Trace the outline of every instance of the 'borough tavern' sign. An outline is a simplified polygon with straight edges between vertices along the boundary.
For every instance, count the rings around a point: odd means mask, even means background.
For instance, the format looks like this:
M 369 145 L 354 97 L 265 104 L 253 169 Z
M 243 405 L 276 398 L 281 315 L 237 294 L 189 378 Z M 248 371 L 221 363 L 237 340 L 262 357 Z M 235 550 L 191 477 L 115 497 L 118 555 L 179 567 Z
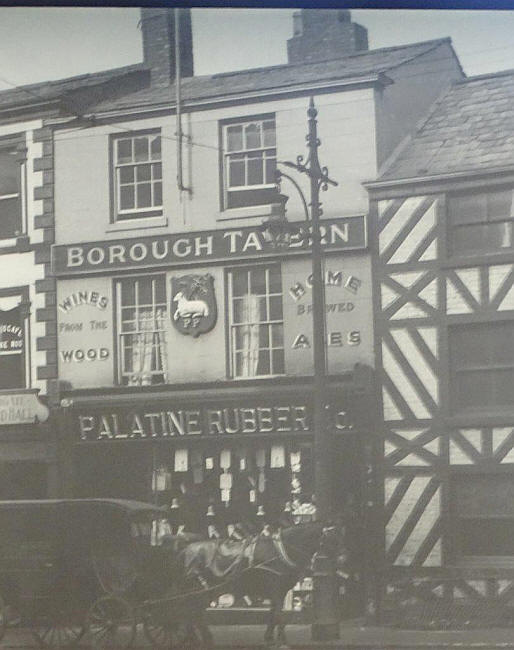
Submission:
M 178 266 L 187 263 L 204 263 L 208 261 L 219 261 L 234 258 L 263 256 L 276 254 L 265 242 L 262 228 L 253 226 L 237 229 L 227 229 L 116 240 L 102 241 L 65 245 L 53 245 L 52 250 L 52 269 L 55 276 L 67 276 L 94 272 L 117 271 L 125 269 L 161 266 Z M 365 216 L 357 216 L 323 220 L 321 224 L 322 244 L 324 250 L 353 250 L 366 248 L 366 231 Z M 304 253 L 309 244 L 302 235 L 294 235 L 287 250 L 281 250 L 281 254 Z M 294 225 L 302 226 L 303 232 L 308 232 L 310 226 L 306 223 Z
M 312 406 L 300 403 L 280 403 L 271 405 L 266 404 L 242 407 L 220 405 L 215 407 L 188 407 L 176 409 L 156 408 L 149 410 L 140 409 L 130 410 L 111 410 L 93 411 L 81 410 L 75 417 L 79 441 L 84 442 L 153 439 L 166 439 L 175 437 L 259 434 L 288 434 L 312 432 Z M 348 431 L 353 428 L 346 411 L 336 408 L 327 410 L 329 425 L 334 431 Z

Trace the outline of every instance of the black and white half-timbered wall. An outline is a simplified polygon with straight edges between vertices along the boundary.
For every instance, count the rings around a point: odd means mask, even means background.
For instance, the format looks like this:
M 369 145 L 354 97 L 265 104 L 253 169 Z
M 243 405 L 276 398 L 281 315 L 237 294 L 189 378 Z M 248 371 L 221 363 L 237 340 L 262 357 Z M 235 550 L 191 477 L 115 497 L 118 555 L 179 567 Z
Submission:
M 456 82 L 436 104 L 413 138 L 389 161 L 378 180 L 367 185 L 370 194 L 377 364 L 381 393 L 384 429 L 377 442 L 383 489 L 383 613 L 394 606 L 397 615 L 433 625 L 460 623 L 466 625 L 503 622 L 514 599 L 514 199 L 514 73 L 506 72 Z

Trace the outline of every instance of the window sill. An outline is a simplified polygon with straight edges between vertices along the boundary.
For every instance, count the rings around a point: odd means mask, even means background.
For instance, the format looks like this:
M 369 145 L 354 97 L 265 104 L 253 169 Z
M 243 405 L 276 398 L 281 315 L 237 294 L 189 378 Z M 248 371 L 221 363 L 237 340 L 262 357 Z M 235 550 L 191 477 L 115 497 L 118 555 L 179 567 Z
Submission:
M 468 255 L 451 255 L 445 260 L 441 260 L 441 268 L 448 268 L 473 267 L 495 264 L 511 263 L 514 259 L 514 249 L 502 249 L 495 252 L 488 251 L 483 253 L 471 253 Z
M 259 217 L 263 217 L 271 215 L 272 209 L 271 203 L 266 205 L 254 206 L 226 209 L 217 217 L 217 221 L 223 222 L 224 221 L 230 221 L 244 219 L 250 219 Z
M 153 217 L 135 217 L 131 219 L 123 220 L 109 224 L 106 229 L 106 232 L 114 232 L 138 230 L 148 228 L 155 228 L 166 227 L 168 224 L 168 219 L 164 216 L 155 216 Z

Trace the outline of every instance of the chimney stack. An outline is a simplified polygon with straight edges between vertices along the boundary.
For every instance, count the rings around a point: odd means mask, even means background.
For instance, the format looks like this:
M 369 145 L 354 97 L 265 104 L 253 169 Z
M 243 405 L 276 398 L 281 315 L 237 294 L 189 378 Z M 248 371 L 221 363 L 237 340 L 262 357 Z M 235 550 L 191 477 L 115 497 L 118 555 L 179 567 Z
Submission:
M 339 10 L 327 9 L 303 9 L 293 15 L 294 35 L 287 43 L 288 57 L 288 64 L 304 63 L 340 58 L 360 51 L 368 50 L 367 28 L 351 21 L 351 12 L 346 9 Z
M 143 49 L 144 63 L 151 69 L 151 85 L 162 86 L 170 85 L 175 80 L 175 8 L 142 7 L 141 12 L 141 24 L 143 43 Z M 191 16 L 190 9 L 186 8 L 178 8 L 179 22 L 180 70 L 183 77 L 193 76 L 193 54 Z

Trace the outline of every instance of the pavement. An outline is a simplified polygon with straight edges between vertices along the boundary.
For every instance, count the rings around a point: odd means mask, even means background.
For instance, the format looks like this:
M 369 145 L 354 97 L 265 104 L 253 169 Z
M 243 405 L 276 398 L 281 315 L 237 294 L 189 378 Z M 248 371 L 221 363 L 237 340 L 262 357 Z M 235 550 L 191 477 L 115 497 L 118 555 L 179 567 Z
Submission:
M 305 650 L 316 650 L 340 648 L 346 650 L 423 650 L 442 650 L 448 648 L 458 648 L 458 650 L 478 649 L 483 650 L 514 649 L 514 629 L 503 629 L 497 628 L 465 630 L 405 630 L 387 627 L 361 626 L 357 620 L 341 625 L 340 640 L 319 643 L 310 640 L 310 626 L 293 624 L 287 626 L 288 643 L 291 648 Z M 265 626 L 261 625 L 240 625 L 234 626 L 216 625 L 210 627 L 214 637 L 216 650 L 233 650 L 237 649 L 264 650 L 263 638 Z M 28 631 L 16 628 L 8 630 L 1 644 L 2 648 L 8 649 L 35 648 L 34 640 Z M 134 647 L 147 650 L 149 646 L 139 634 Z

